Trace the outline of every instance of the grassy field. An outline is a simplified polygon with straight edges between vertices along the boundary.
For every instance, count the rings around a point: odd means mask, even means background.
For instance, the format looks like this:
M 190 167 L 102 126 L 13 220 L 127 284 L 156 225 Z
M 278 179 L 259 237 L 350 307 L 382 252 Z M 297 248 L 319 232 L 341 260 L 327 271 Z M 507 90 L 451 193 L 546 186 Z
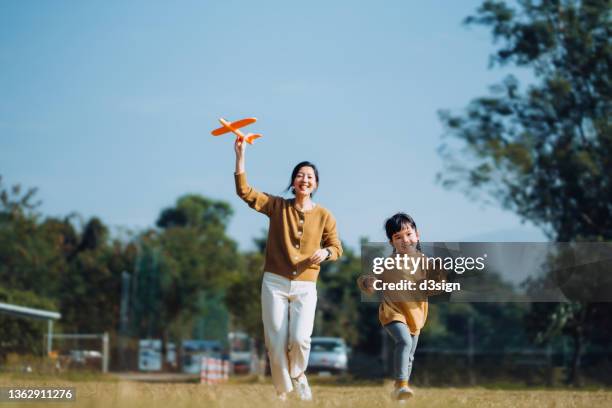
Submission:
M 196 384 L 174 383 L 147 383 L 128 381 L 105 381 L 27 380 L 0 378 L 0 386 L 43 387 L 53 386 L 76 387 L 77 403 L 52 403 L 51 407 L 141 407 L 145 408 L 166 407 L 174 408 L 191 407 L 233 407 L 266 408 L 288 406 L 333 407 L 392 407 L 396 406 L 427 407 L 464 407 L 468 408 L 491 407 L 612 407 L 612 392 L 600 390 L 495 390 L 480 388 L 420 388 L 413 399 L 404 404 L 399 404 L 390 400 L 388 396 L 391 385 L 362 384 L 358 385 L 341 385 L 313 384 L 313 391 L 315 399 L 312 403 L 302 403 L 293 397 L 284 403 L 275 400 L 273 389 L 269 383 L 230 383 L 214 387 Z M 0 405 L 9 407 L 22 406 L 41 407 L 49 403 L 0 403 Z

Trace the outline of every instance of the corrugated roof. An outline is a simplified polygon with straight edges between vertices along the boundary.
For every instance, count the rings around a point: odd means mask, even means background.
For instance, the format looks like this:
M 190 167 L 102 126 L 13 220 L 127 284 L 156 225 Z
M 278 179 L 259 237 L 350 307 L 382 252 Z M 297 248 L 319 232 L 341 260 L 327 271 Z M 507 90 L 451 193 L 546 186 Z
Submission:
M 40 319 L 44 320 L 55 319 L 61 319 L 61 313 L 40 309 L 38 309 L 21 306 L 10 304 L 0 302 L 0 313 L 4 313 L 15 316 L 20 317 Z

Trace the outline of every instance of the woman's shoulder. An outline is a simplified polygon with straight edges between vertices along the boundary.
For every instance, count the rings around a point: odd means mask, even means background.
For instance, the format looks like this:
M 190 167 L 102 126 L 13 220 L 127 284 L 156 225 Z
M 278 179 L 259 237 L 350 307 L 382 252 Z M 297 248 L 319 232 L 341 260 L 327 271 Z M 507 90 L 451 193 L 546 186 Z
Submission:
M 275 205 L 273 206 L 278 210 L 284 211 L 292 206 L 292 204 L 291 200 L 279 195 L 268 194 L 269 198 L 274 201 Z

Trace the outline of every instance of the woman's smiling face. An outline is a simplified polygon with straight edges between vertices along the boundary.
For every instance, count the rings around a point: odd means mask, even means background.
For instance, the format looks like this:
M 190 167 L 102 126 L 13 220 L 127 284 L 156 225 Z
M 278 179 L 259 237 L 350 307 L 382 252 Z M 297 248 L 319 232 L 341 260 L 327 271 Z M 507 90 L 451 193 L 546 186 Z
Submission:
M 313 168 L 309 166 L 302 166 L 298 171 L 293 181 L 293 187 L 296 195 L 309 195 L 313 193 L 317 188 L 317 184 L 315 172 Z

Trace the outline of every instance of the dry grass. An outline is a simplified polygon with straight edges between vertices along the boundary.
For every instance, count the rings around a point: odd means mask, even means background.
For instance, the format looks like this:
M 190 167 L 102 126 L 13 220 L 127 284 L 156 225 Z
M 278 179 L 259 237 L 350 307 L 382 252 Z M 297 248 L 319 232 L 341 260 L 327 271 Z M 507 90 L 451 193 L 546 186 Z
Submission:
M 312 385 L 315 400 L 311 403 L 303 403 L 292 398 L 284 404 L 276 400 L 272 386 L 268 384 L 231 383 L 214 387 L 195 384 L 157 383 L 141 383 L 128 381 L 108 382 L 25 381 L 0 379 L 0 386 L 68 386 L 77 388 L 77 403 L 52 403 L 53 408 L 68 407 L 140 407 L 144 408 L 223 407 L 269 408 L 290 406 L 319 407 L 362 407 L 366 408 L 403 406 L 408 407 L 464 407 L 468 408 L 491 407 L 612 407 L 612 391 L 540 390 L 490 390 L 479 388 L 424 388 L 416 390 L 416 396 L 405 404 L 401 405 L 389 400 L 390 385 Z M 18 404 L 0 404 L 7 407 L 22 406 L 40 407 L 47 404 L 42 403 Z

